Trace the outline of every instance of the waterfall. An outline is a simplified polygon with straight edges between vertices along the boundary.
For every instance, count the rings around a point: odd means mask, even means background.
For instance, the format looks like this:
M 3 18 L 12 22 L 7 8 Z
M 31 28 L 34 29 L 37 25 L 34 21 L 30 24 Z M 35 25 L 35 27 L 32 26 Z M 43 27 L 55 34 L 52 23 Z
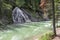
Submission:
M 15 8 L 12 13 L 13 22 L 16 24 L 16 23 L 20 23 L 31 22 L 31 21 L 27 15 L 25 14 L 24 13 L 20 8 L 16 7 Z
M 21 10 L 25 13 L 23 14 L 27 14 L 29 18 L 32 22 L 37 22 L 39 21 L 30 14 L 32 13 L 27 12 L 26 9 L 21 7 Z

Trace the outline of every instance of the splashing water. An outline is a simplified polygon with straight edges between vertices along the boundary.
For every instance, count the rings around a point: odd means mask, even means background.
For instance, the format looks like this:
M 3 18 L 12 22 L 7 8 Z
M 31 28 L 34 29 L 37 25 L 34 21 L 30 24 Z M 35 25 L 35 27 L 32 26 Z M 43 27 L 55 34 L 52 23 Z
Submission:
M 15 24 L 18 23 L 30 22 L 31 22 L 31 21 L 25 13 L 24 15 L 24 13 L 20 8 L 16 7 L 13 11 L 12 13 L 13 21 Z

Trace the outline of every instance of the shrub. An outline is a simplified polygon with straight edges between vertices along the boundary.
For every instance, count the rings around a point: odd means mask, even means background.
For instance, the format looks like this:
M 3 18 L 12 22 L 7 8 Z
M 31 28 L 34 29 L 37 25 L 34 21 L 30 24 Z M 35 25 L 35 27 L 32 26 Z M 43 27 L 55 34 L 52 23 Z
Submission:
M 44 34 L 38 39 L 41 40 L 52 40 L 53 36 L 53 32 L 49 32 Z

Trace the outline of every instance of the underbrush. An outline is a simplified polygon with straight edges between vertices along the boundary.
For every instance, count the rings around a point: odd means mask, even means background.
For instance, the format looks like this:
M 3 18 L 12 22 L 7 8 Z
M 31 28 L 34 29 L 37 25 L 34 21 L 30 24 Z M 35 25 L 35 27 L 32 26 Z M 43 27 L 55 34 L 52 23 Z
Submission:
M 38 39 L 41 40 L 52 40 L 54 37 L 54 33 L 53 32 L 49 32 L 44 34 Z

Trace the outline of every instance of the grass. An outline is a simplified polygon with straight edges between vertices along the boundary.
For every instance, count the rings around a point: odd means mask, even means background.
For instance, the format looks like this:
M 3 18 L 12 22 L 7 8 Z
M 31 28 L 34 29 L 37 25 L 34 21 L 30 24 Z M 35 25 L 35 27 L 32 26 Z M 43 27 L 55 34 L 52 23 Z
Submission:
M 41 40 L 52 40 L 54 37 L 54 33 L 52 32 L 48 32 L 44 34 L 38 39 Z

